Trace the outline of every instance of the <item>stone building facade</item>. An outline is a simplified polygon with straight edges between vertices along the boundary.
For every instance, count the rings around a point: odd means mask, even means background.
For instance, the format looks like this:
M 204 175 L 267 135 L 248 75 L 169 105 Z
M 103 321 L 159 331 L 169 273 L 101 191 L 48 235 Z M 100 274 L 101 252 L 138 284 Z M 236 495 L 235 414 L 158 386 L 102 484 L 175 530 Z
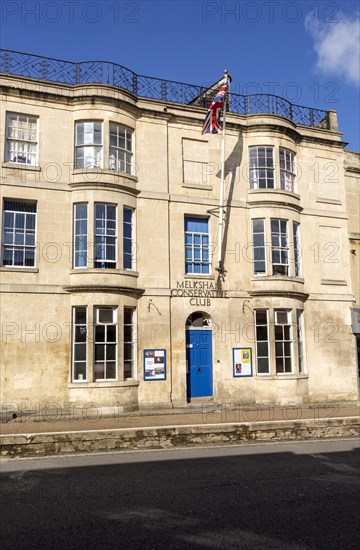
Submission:
M 136 409 L 184 407 L 201 402 L 252 404 L 297 404 L 358 399 L 357 337 L 353 334 L 352 316 L 359 305 L 359 154 L 344 151 L 335 111 L 322 113 L 302 107 L 297 121 L 291 108 L 274 109 L 267 95 L 267 107 L 228 113 L 225 149 L 225 212 L 222 248 L 225 277 L 217 272 L 221 135 L 200 136 L 205 111 L 198 93 L 184 101 L 160 98 L 96 77 L 71 81 L 55 72 L 32 74 L 29 58 L 17 65 L 11 53 L 5 51 L 1 90 L 1 201 L 2 402 L 7 406 L 21 406 L 31 410 L 51 404 Z M 162 89 L 177 84 L 161 81 Z

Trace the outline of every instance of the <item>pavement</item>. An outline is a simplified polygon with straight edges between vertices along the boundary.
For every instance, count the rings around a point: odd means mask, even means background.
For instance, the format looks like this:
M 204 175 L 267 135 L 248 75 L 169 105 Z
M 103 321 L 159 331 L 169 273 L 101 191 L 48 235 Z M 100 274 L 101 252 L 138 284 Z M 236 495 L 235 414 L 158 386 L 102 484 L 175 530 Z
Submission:
M 159 409 L 125 412 L 110 408 L 106 409 L 86 407 L 79 409 L 73 408 L 66 411 L 55 409 L 40 410 L 31 414 L 19 415 L 13 420 L 12 411 L 4 415 L 0 427 L 0 434 L 14 434 L 45 433 L 128 428 L 132 428 L 208 424 L 208 425 L 226 423 L 261 422 L 307 420 L 314 420 L 353 417 L 360 416 L 360 401 L 348 401 L 332 403 L 324 402 L 297 405 L 293 404 L 279 406 L 260 404 L 244 404 L 224 403 L 216 406 L 211 403 L 204 402 L 192 407 L 181 409 Z
M 204 402 L 181 409 L 172 409 L 124 412 L 114 409 L 104 409 L 87 407 L 80 409 L 74 407 L 67 410 L 49 409 L 35 411 L 31 414 L 18 414 L 14 419 L 12 412 L 4 413 L 0 427 L 1 456 L 15 457 L 62 453 L 119 450 L 139 448 L 166 448 L 178 445 L 237 443 L 244 441 L 266 441 L 300 439 L 311 439 L 345 437 L 360 437 L 360 401 L 329 403 L 325 402 L 299 405 L 293 404 L 282 406 L 226 403 L 215 405 L 210 402 Z

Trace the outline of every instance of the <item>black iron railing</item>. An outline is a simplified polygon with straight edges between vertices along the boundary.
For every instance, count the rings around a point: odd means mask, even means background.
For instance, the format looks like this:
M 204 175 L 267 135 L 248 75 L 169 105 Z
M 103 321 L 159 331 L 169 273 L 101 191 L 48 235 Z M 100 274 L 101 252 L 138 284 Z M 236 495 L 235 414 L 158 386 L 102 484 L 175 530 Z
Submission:
M 19 52 L 0 49 L 0 73 L 71 85 L 88 84 L 99 84 L 115 86 L 128 91 L 140 97 L 181 104 L 208 107 L 212 94 L 207 93 L 208 88 L 200 86 L 165 80 L 137 74 L 123 66 L 111 62 L 97 61 L 71 62 Z M 329 125 L 329 115 L 327 111 L 293 104 L 284 98 L 269 94 L 240 95 L 231 93 L 230 112 L 244 115 L 253 114 L 274 114 L 287 118 L 297 124 L 328 129 Z

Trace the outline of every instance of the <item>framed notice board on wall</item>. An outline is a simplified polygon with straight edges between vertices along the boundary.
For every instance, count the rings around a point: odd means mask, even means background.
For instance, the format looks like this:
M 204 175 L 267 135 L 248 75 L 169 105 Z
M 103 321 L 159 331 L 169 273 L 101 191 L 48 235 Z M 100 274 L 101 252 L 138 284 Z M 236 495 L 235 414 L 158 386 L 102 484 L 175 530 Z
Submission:
M 252 352 L 251 348 L 233 348 L 233 377 L 252 377 Z
M 144 380 L 148 381 L 151 380 L 166 380 L 166 349 L 144 349 Z

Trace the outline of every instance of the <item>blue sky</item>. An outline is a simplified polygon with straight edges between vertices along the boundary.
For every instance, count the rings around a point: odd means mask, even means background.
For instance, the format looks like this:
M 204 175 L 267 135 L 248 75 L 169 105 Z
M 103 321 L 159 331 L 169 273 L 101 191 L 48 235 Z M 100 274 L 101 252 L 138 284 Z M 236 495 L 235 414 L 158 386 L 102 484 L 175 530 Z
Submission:
M 116 62 L 140 74 L 196 84 L 210 84 L 222 76 L 225 67 L 233 77 L 232 91 L 239 93 L 275 93 L 295 103 L 338 112 L 339 126 L 344 141 L 350 142 L 348 149 L 360 151 L 359 66 L 359 20 L 360 4 L 357 0 L 332 2 L 311 0 L 294 1 L 280 0 L 248 1 L 128 1 L 104 0 L 18 1 L 2 0 L 1 5 L 1 48 L 74 61 L 103 60 Z

